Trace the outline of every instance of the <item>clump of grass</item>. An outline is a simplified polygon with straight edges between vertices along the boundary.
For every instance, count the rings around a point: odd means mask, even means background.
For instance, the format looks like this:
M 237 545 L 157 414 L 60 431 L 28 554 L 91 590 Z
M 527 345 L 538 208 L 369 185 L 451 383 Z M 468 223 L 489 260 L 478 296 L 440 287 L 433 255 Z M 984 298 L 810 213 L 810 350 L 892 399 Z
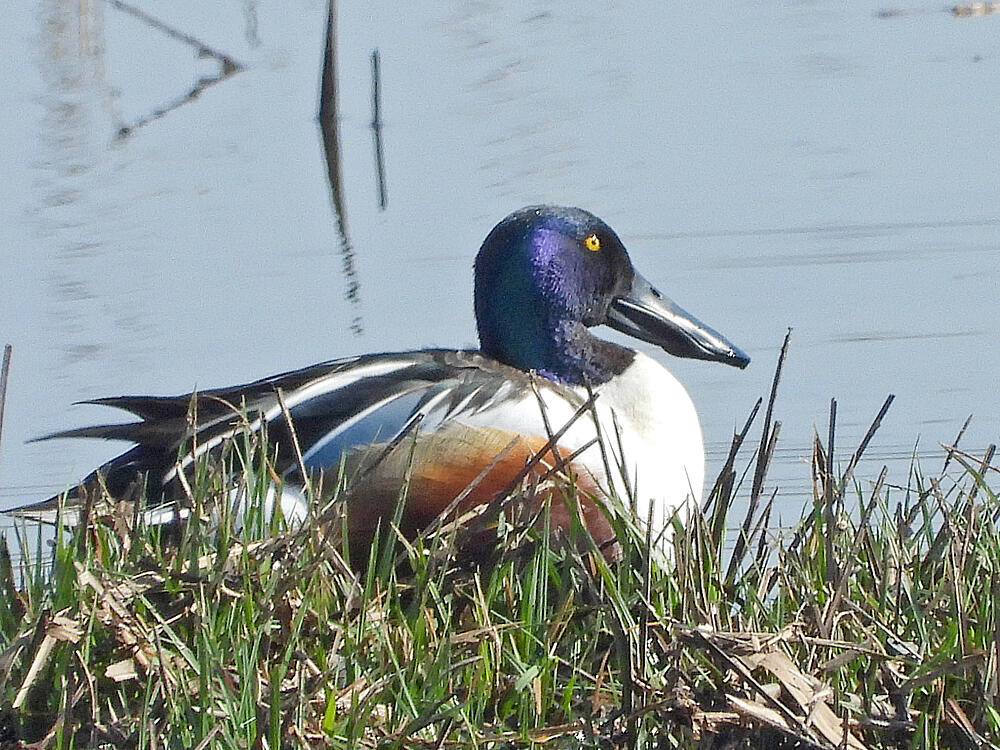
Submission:
M 50 559 L 18 572 L 0 544 L 0 747 L 444 747 L 944 747 L 993 746 L 1000 741 L 1000 512 L 992 454 L 976 459 L 952 450 L 946 472 L 928 478 L 915 463 L 905 484 L 891 484 L 884 473 L 869 485 L 833 471 L 828 442 L 814 449 L 814 501 L 795 528 L 774 535 L 765 472 L 779 429 L 768 406 L 759 455 L 747 461 L 740 453 L 752 420 L 740 434 L 704 511 L 674 522 L 669 541 L 657 540 L 628 518 L 616 517 L 617 560 L 595 546 L 581 527 L 564 538 L 550 535 L 545 517 L 499 516 L 486 560 L 469 564 L 456 546 L 463 524 L 453 523 L 417 540 L 403 540 L 384 528 L 362 574 L 353 574 L 337 532 L 337 501 L 314 522 L 292 531 L 259 514 L 237 526 L 226 516 L 227 480 L 235 471 L 258 502 L 270 481 L 267 445 L 248 434 L 195 473 L 190 483 L 192 517 L 173 534 L 143 524 L 136 507 L 92 496 L 83 524 L 55 535 Z M 725 529 L 733 500 L 745 492 L 751 499 L 735 543 Z

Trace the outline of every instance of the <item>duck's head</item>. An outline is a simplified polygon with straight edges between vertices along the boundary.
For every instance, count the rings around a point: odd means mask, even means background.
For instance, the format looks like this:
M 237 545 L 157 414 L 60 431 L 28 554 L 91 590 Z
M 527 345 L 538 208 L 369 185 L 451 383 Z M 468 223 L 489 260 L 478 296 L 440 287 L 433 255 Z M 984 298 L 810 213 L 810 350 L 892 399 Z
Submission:
M 580 209 L 545 205 L 524 208 L 506 217 L 489 233 L 477 256 L 475 268 L 475 309 L 481 348 L 488 355 L 522 370 L 535 370 L 555 380 L 576 385 L 606 382 L 630 363 L 630 351 L 593 337 L 586 329 L 603 323 L 628 335 L 659 346 L 676 356 L 715 361 L 742 368 L 749 364 L 749 357 L 718 333 L 684 311 L 636 272 L 617 234 L 596 216 Z

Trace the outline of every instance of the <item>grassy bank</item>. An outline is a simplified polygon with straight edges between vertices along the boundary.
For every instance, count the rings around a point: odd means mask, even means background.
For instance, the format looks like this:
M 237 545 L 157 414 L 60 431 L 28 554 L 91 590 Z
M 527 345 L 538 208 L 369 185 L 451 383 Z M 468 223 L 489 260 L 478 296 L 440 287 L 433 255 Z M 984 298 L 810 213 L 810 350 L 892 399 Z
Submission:
M 495 527 L 496 549 L 488 561 L 471 564 L 455 549 L 460 523 L 409 544 L 385 534 L 364 575 L 351 574 L 335 532 L 336 503 L 323 520 L 293 531 L 275 530 L 259 519 L 235 534 L 226 519 L 211 519 L 232 462 L 239 462 L 251 493 L 268 477 L 266 450 L 248 439 L 213 466 L 204 466 L 190 488 L 196 518 L 170 539 L 138 522 L 134 507 L 94 500 L 87 527 L 59 535 L 48 559 L 20 576 L 0 550 L 0 747 L 429 747 L 894 747 L 988 747 L 1000 742 L 1000 533 L 997 470 L 986 460 L 953 452 L 943 470 L 928 477 L 915 465 L 905 480 L 856 481 L 853 463 L 829 468 L 825 441 L 816 440 L 813 464 L 814 500 L 797 527 L 778 535 L 768 530 L 772 497 L 766 489 L 767 454 L 741 457 L 747 422 L 703 512 L 675 526 L 670 541 L 649 539 L 625 517 L 616 520 L 620 550 L 597 550 L 581 531 L 573 540 L 552 539 L 541 518 L 504 520 Z M 753 429 L 772 450 L 778 432 L 767 409 Z M 750 501 L 746 518 L 729 519 L 735 497 Z

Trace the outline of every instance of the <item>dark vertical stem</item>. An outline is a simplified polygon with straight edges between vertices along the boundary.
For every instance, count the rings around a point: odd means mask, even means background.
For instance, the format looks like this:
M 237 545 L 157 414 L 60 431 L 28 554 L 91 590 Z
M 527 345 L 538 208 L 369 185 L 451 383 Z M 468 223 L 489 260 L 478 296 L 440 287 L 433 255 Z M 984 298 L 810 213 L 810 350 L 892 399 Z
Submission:
M 722 548 L 725 532 L 725 524 L 731 505 L 735 479 L 735 461 L 763 402 L 759 397 L 741 431 L 734 434 L 728 456 L 707 501 L 702 511 L 703 515 L 709 519 L 714 553 L 718 555 Z
M 775 444 L 774 437 L 773 412 L 784 363 L 787 355 L 791 332 L 789 328 L 784 339 L 775 369 L 766 411 L 747 511 L 733 550 L 727 570 L 725 581 L 727 587 L 732 587 L 741 561 L 748 547 L 750 539 L 748 535 L 751 530 Z
M 826 582 L 832 584 L 837 578 L 837 570 L 833 547 L 834 539 L 834 530 L 836 522 L 834 505 L 837 494 L 835 490 L 834 467 L 834 456 L 837 404 L 836 399 L 831 399 L 829 419 L 826 470 L 823 478 L 824 496 L 825 530 L 824 538 L 826 565 Z
M 973 485 L 967 501 L 970 506 L 974 500 L 980 487 L 984 482 L 984 477 L 996 451 L 996 444 L 989 445 L 983 458 L 980 464 L 978 476 L 974 475 L 976 480 Z M 2 409 L 0 409 L 0 418 L 2 418 Z
M 4 412 L 12 351 L 12 344 L 5 344 L 2 365 L 0 368 L 0 438 L 2 438 L 2 432 Z
M 854 470 L 874 435 L 880 426 L 882 421 L 895 398 L 894 394 L 889 394 L 883 404 L 858 447 L 852 455 L 847 467 L 839 481 L 839 496 L 842 501 L 845 487 L 853 474 Z
M 972 415 L 969 415 L 964 422 L 952 444 L 951 448 L 947 451 L 945 460 L 941 472 L 942 474 L 946 473 L 949 465 L 972 419 Z
M 387 203 L 387 195 L 384 162 L 382 135 L 381 102 L 380 61 L 378 49 L 374 49 L 371 54 L 372 72 L 372 118 L 371 125 L 373 132 L 376 168 L 379 197 L 379 206 L 381 210 L 385 210 Z

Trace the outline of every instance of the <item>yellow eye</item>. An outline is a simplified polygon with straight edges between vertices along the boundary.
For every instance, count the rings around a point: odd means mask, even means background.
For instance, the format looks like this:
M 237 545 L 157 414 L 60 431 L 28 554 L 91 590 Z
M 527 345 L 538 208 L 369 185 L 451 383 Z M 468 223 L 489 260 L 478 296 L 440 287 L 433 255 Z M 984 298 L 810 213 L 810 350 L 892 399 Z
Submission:
M 584 244 L 587 249 L 591 251 L 595 252 L 600 250 L 601 246 L 600 238 L 595 234 L 589 234 L 584 240 Z

